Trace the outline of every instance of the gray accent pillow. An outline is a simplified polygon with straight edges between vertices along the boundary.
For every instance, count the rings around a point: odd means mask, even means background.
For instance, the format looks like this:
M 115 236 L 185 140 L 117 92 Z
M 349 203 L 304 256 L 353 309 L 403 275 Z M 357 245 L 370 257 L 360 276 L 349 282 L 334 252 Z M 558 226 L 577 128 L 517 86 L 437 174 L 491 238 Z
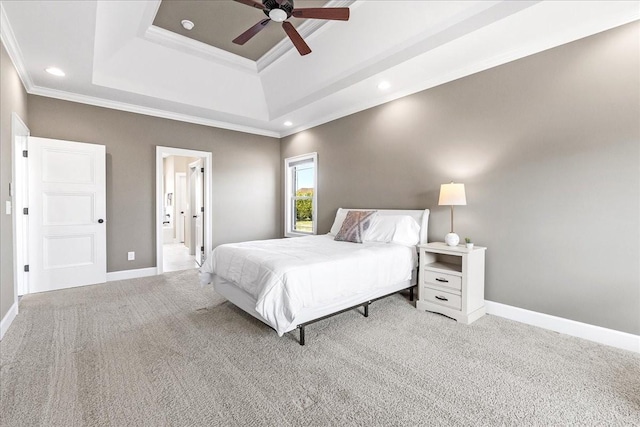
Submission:
M 338 233 L 335 238 L 336 241 L 342 241 L 356 243 L 362 243 L 365 232 L 369 227 L 374 216 L 376 215 L 377 211 L 349 211 Z

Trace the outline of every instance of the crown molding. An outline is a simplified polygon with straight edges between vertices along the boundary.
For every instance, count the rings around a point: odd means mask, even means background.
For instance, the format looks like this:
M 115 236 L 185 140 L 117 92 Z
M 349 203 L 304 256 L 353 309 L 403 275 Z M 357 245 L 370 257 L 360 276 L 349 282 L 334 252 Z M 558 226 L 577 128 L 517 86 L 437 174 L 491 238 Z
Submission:
M 276 138 L 280 138 L 280 133 L 278 132 L 247 126 L 239 125 L 221 121 L 168 111 L 100 98 L 47 88 L 35 86 L 27 92 L 30 94 L 85 104 L 161 118 L 207 126 L 252 134 Z
M 265 121 L 252 121 L 253 126 L 238 124 L 168 111 L 162 108 L 151 108 L 118 101 L 37 86 L 29 75 L 24 57 L 8 19 L 3 2 L 0 0 L 0 36 L 27 92 L 31 94 L 173 120 L 276 138 L 282 138 L 326 123 L 462 77 L 502 64 L 621 25 L 637 20 L 640 13 L 638 9 L 602 16 L 608 24 L 586 28 L 566 29 L 560 42 L 552 43 L 548 40 L 540 39 L 528 43 L 528 47 L 519 46 L 512 50 L 479 60 L 472 64 L 465 64 L 436 76 L 413 78 L 392 94 L 363 99 L 358 102 L 338 102 L 330 100 L 330 96 L 307 100 L 304 104 L 288 106 L 287 110 L 271 116 Z M 186 37 L 163 30 L 157 32 L 148 26 L 144 33 L 148 31 L 169 43 L 180 43 L 199 44 L 195 49 L 202 48 L 201 55 L 210 55 L 210 50 L 214 49 L 225 53 L 222 57 L 218 56 L 216 60 L 229 65 L 228 59 L 235 61 L 237 69 L 245 72 L 258 73 L 260 64 L 239 56 L 190 39 Z M 285 114 L 290 115 L 289 119 L 301 125 L 277 131 L 279 125 L 275 123 Z M 338 7 L 351 4 L 355 7 L 364 4 L 359 0 L 335 0 L 326 4 Z M 323 102 L 337 106 L 322 114 L 311 114 L 315 103 L 321 107 Z M 313 23 L 324 20 L 307 20 L 299 27 L 313 27 Z M 273 63 L 283 56 L 276 57 L 274 52 L 270 51 L 257 62 L 261 61 L 269 54 L 273 54 Z M 286 38 L 283 43 L 288 45 L 286 52 L 293 48 Z M 370 73 L 363 81 L 375 77 L 376 73 Z M 252 64 L 252 70 L 247 69 L 247 63 Z M 238 117 L 238 121 L 242 122 L 242 117 Z M 319 25 L 314 31 L 323 26 Z
M 281 132 L 282 138 L 299 133 L 304 131 L 348 116 L 446 83 L 535 54 L 605 31 L 640 20 L 640 9 L 635 11 L 623 14 L 617 14 L 609 19 L 609 23 L 600 28 L 583 28 L 564 35 L 563 39 L 543 40 L 538 40 L 528 46 L 521 47 L 497 54 L 474 63 L 462 66 L 445 73 L 426 79 L 422 79 L 386 95 L 365 99 L 341 109 L 333 109 L 332 113 L 318 116 L 294 128 L 286 129 Z M 274 120 L 287 115 L 295 120 L 291 114 L 306 107 L 290 109 L 275 114 L 269 119 Z
M 230 66 L 239 70 L 249 72 L 255 74 L 257 70 L 256 62 L 224 50 L 156 26 L 152 25 L 144 33 L 143 38 L 163 46 L 191 54 L 207 60 L 210 60 L 224 66 Z
M 146 4 L 137 32 L 137 36 L 144 38 L 146 31 L 152 26 L 156 16 L 161 4 L 161 0 L 147 0 Z
M 34 86 L 33 82 L 25 67 L 22 52 L 18 44 L 6 14 L 3 4 L 0 1 L 0 38 L 6 49 L 9 56 L 15 67 L 25 89 L 28 93 Z
M 295 48 L 287 37 L 285 37 L 271 49 L 256 61 L 257 69 L 258 73 L 262 71 L 268 67 L 286 54 L 286 53 Z M 316 19 L 308 19 L 296 28 L 299 34 L 305 39 L 331 21 L 326 20 Z M 349 7 L 358 0 L 332 0 L 327 3 L 325 7 Z
M 152 108 L 85 95 L 38 86 L 34 84 L 26 68 L 21 50 L 16 39 L 2 3 L 0 1 L 0 38 L 21 80 L 25 90 L 28 94 L 41 96 L 123 111 L 184 122 L 241 132 L 275 138 L 279 138 L 281 133 L 249 126 L 238 125 L 226 122 Z M 249 62 L 253 65 L 253 73 L 256 67 L 254 62 L 230 53 L 222 51 L 227 54 Z M 194 41 L 212 49 L 221 50 L 199 42 Z
M 153 22 L 160 6 L 161 0 L 148 1 L 138 29 L 138 37 L 166 47 L 197 56 L 203 59 L 211 61 L 224 66 L 229 66 L 241 71 L 253 73 L 257 73 L 257 69 L 255 61 L 245 58 L 241 56 L 199 41 L 154 25 Z

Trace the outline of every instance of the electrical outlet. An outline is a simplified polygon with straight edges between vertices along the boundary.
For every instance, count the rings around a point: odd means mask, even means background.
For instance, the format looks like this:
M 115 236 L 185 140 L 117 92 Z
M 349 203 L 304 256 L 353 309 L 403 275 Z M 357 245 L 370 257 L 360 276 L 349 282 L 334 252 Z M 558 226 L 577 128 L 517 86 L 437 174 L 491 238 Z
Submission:
M 12 211 L 12 206 L 11 201 L 6 201 L 5 207 L 5 211 L 6 215 L 11 215 Z
M 128 260 L 130 261 L 135 260 L 135 252 L 131 251 L 133 252 L 128 252 Z

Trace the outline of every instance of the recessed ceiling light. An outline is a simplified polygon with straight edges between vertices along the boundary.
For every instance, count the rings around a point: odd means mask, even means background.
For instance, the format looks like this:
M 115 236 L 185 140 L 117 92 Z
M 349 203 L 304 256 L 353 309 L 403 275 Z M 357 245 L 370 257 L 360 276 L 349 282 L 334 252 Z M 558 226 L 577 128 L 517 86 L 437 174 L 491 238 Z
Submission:
M 187 30 L 191 30 L 194 28 L 194 24 L 192 21 L 185 19 L 181 21 L 181 25 Z
M 284 125 L 288 127 L 292 126 L 293 123 L 290 121 L 286 121 L 285 120 Z
M 386 81 L 383 81 L 378 84 L 378 89 L 383 90 L 389 89 L 391 85 L 390 84 L 390 83 Z
M 65 75 L 65 73 L 60 69 L 56 67 L 49 67 L 44 70 L 50 74 L 60 77 L 66 76 Z

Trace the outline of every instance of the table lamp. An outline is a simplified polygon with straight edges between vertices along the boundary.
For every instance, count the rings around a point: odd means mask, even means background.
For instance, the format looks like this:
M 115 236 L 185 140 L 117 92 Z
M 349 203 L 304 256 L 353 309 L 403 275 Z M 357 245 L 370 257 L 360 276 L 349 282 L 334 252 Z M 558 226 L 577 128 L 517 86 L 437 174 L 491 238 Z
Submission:
M 449 205 L 451 209 L 451 225 L 450 232 L 445 237 L 446 244 L 450 246 L 457 246 L 460 240 L 459 236 L 455 232 L 454 234 L 453 219 L 454 205 L 466 205 L 466 198 L 464 184 L 451 182 L 450 184 L 442 184 L 441 186 L 438 205 Z

